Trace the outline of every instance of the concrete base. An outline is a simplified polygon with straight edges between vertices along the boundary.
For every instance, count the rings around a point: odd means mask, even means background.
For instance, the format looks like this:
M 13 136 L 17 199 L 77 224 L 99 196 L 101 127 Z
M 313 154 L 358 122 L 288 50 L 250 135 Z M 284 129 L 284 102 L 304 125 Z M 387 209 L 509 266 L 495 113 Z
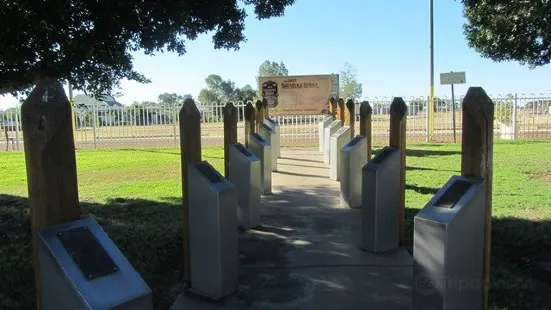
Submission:
M 358 232 L 361 226 L 360 211 L 339 206 L 339 183 L 328 179 L 329 170 L 317 148 L 304 150 L 285 147 L 282 151 L 284 159 L 279 162 L 279 172 L 274 174 L 273 195 L 262 197 L 262 226 L 240 234 L 239 246 L 240 258 L 240 285 L 237 293 L 217 302 L 199 298 L 187 292 L 181 293 L 171 310 L 211 310 L 266 309 L 273 308 L 305 310 L 364 309 L 378 310 L 411 309 L 412 281 L 412 257 L 403 249 L 383 254 L 371 254 L 359 249 Z

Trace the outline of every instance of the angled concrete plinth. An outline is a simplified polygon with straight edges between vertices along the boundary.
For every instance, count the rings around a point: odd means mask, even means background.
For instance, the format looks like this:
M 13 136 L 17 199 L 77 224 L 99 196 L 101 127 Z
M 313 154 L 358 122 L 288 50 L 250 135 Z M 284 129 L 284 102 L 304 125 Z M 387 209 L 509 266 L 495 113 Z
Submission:
M 304 149 L 283 148 L 278 170 L 273 176 L 273 195 L 262 197 L 262 226 L 242 232 L 239 239 L 240 269 L 239 289 L 237 293 L 217 302 L 206 300 L 185 292 L 181 293 L 171 309 L 217 310 L 260 309 L 272 308 L 298 310 L 368 309 L 373 310 L 411 309 L 413 263 L 411 255 L 401 248 L 393 252 L 381 254 L 371 254 L 360 249 L 359 232 L 361 228 L 360 210 L 341 206 L 339 196 L 339 183 L 329 179 L 329 170 L 317 148 Z

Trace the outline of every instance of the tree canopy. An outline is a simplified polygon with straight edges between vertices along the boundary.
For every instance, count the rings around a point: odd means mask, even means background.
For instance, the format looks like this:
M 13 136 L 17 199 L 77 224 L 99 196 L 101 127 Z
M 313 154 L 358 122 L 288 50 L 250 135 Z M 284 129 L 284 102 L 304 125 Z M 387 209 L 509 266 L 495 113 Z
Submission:
M 347 62 L 344 67 L 341 71 L 339 76 L 340 96 L 345 99 L 347 98 L 356 99 L 360 99 L 363 93 L 362 88 L 362 84 L 358 82 L 357 77 L 357 71 L 351 64 Z
M 487 0 L 462 0 L 465 5 L 464 14 L 467 20 L 464 26 L 464 32 L 469 46 L 486 58 L 499 62 L 504 61 L 516 61 L 531 68 L 548 64 L 551 60 L 551 1 L 530 1 L 522 0 L 509 1 Z
M 288 75 L 288 71 L 284 63 L 282 62 L 276 63 L 278 62 L 266 60 L 260 65 L 258 73 L 258 76 L 286 76 Z
M 82 90 L 96 96 L 108 94 L 124 79 L 145 83 L 150 81 L 134 69 L 131 52 L 142 50 L 147 55 L 167 51 L 183 55 L 186 51 L 186 43 L 197 38 L 201 34 L 212 33 L 214 48 L 238 50 L 241 42 L 246 41 L 244 34 L 245 6 L 253 6 L 256 17 L 260 20 L 283 15 L 286 7 L 292 5 L 296 0 L 152 0 L 148 1 L 136 0 L 103 1 L 93 0 L 41 1 L 15 0 L 2 0 L 0 6 L 0 94 L 10 93 L 16 95 L 32 86 L 40 76 L 52 76 L 62 80 L 69 80 L 75 89 Z
M 205 105 L 208 105 L 214 102 L 239 101 L 237 100 L 245 101 L 252 100 L 256 95 L 255 90 L 248 84 L 242 87 L 237 87 L 233 81 L 229 80 L 223 80 L 221 76 L 212 74 L 205 79 L 206 87 L 201 90 L 198 97 L 200 102 Z

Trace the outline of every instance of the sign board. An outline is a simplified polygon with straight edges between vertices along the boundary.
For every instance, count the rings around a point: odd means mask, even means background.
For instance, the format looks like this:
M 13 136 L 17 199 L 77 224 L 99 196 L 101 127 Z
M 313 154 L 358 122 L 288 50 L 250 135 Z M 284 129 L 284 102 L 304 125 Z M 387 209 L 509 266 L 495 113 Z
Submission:
M 331 75 L 285 76 L 258 77 L 258 86 L 263 99 L 267 99 L 270 116 L 287 115 L 307 115 L 324 114 L 329 104 L 330 97 L 338 98 L 339 90 L 339 77 L 336 73 Z
M 466 77 L 465 72 L 451 72 L 447 73 L 441 73 L 440 76 L 440 84 L 443 85 L 458 84 L 462 84 L 466 83 Z

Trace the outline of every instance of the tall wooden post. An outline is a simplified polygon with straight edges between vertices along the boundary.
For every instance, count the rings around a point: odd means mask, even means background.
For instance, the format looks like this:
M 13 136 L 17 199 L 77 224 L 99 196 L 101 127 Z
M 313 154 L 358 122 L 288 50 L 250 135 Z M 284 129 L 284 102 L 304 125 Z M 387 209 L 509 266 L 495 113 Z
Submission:
M 262 102 L 262 109 L 263 113 L 262 122 L 265 118 L 269 117 L 268 104 L 268 103 L 267 99 L 263 99 Z
M 237 142 L 237 110 L 232 102 L 228 102 L 223 109 L 224 131 L 224 156 L 225 178 L 229 180 L 229 151 L 231 145 Z
M 186 99 L 179 113 L 180 127 L 180 141 L 181 161 L 182 183 L 183 215 L 183 244 L 184 266 L 184 282 L 191 287 L 190 274 L 191 269 L 190 260 L 189 207 L 189 194 L 188 165 L 194 163 L 201 161 L 201 135 L 200 124 L 201 118 L 199 110 L 192 99 Z
M 345 116 L 345 103 L 343 98 L 339 98 L 338 101 L 338 114 L 337 112 L 338 119 L 341 123 L 341 126 L 344 126 Z
M 492 223 L 492 190 L 493 168 L 493 133 L 494 105 L 492 101 L 486 93 L 481 87 L 470 87 L 463 101 L 462 138 L 462 142 L 461 175 L 466 176 L 482 178 L 486 180 L 486 198 L 484 245 L 483 290 L 483 309 L 488 309 L 490 282 L 491 235 Z
M 255 129 L 257 133 L 259 129 L 263 119 L 263 106 L 262 101 L 258 100 L 257 100 L 255 104 L 256 109 L 255 122 Z
M 354 138 L 354 134 L 355 128 L 354 129 L 355 123 L 355 103 L 352 99 L 348 99 L 346 102 L 345 124 L 345 125 L 350 127 L 351 138 Z
M 81 215 L 79 203 L 74 139 L 72 121 L 72 109 L 61 84 L 53 78 L 41 78 L 21 107 L 23 132 L 28 191 L 28 202 L 30 210 L 32 239 L 34 251 L 35 284 L 37 297 L 37 308 L 42 309 L 40 270 L 38 260 L 38 229 L 45 227 L 79 219 Z
M 330 100 L 330 112 L 333 119 L 334 120 L 338 119 L 337 118 L 337 100 L 333 97 L 331 97 Z
M 406 158 L 405 154 L 406 150 L 406 130 L 407 106 L 401 97 L 395 97 L 392 102 L 390 108 L 390 129 L 389 146 L 395 147 L 399 149 L 401 154 L 400 177 L 400 197 L 399 216 L 398 220 L 399 224 L 399 239 L 400 245 L 404 245 L 404 236 L 405 226 L 404 222 L 405 212 L 405 182 L 406 162 Z
M 368 101 L 363 101 L 360 105 L 360 129 L 359 127 L 360 132 L 359 134 L 366 137 L 367 141 L 367 159 L 370 160 L 372 155 L 372 109 Z
M 245 147 L 249 148 L 249 134 L 252 133 L 256 132 L 255 127 L 256 126 L 255 122 L 256 112 L 252 102 L 248 101 L 244 109 L 245 127 L 245 131 L 244 129 L 245 137 Z

